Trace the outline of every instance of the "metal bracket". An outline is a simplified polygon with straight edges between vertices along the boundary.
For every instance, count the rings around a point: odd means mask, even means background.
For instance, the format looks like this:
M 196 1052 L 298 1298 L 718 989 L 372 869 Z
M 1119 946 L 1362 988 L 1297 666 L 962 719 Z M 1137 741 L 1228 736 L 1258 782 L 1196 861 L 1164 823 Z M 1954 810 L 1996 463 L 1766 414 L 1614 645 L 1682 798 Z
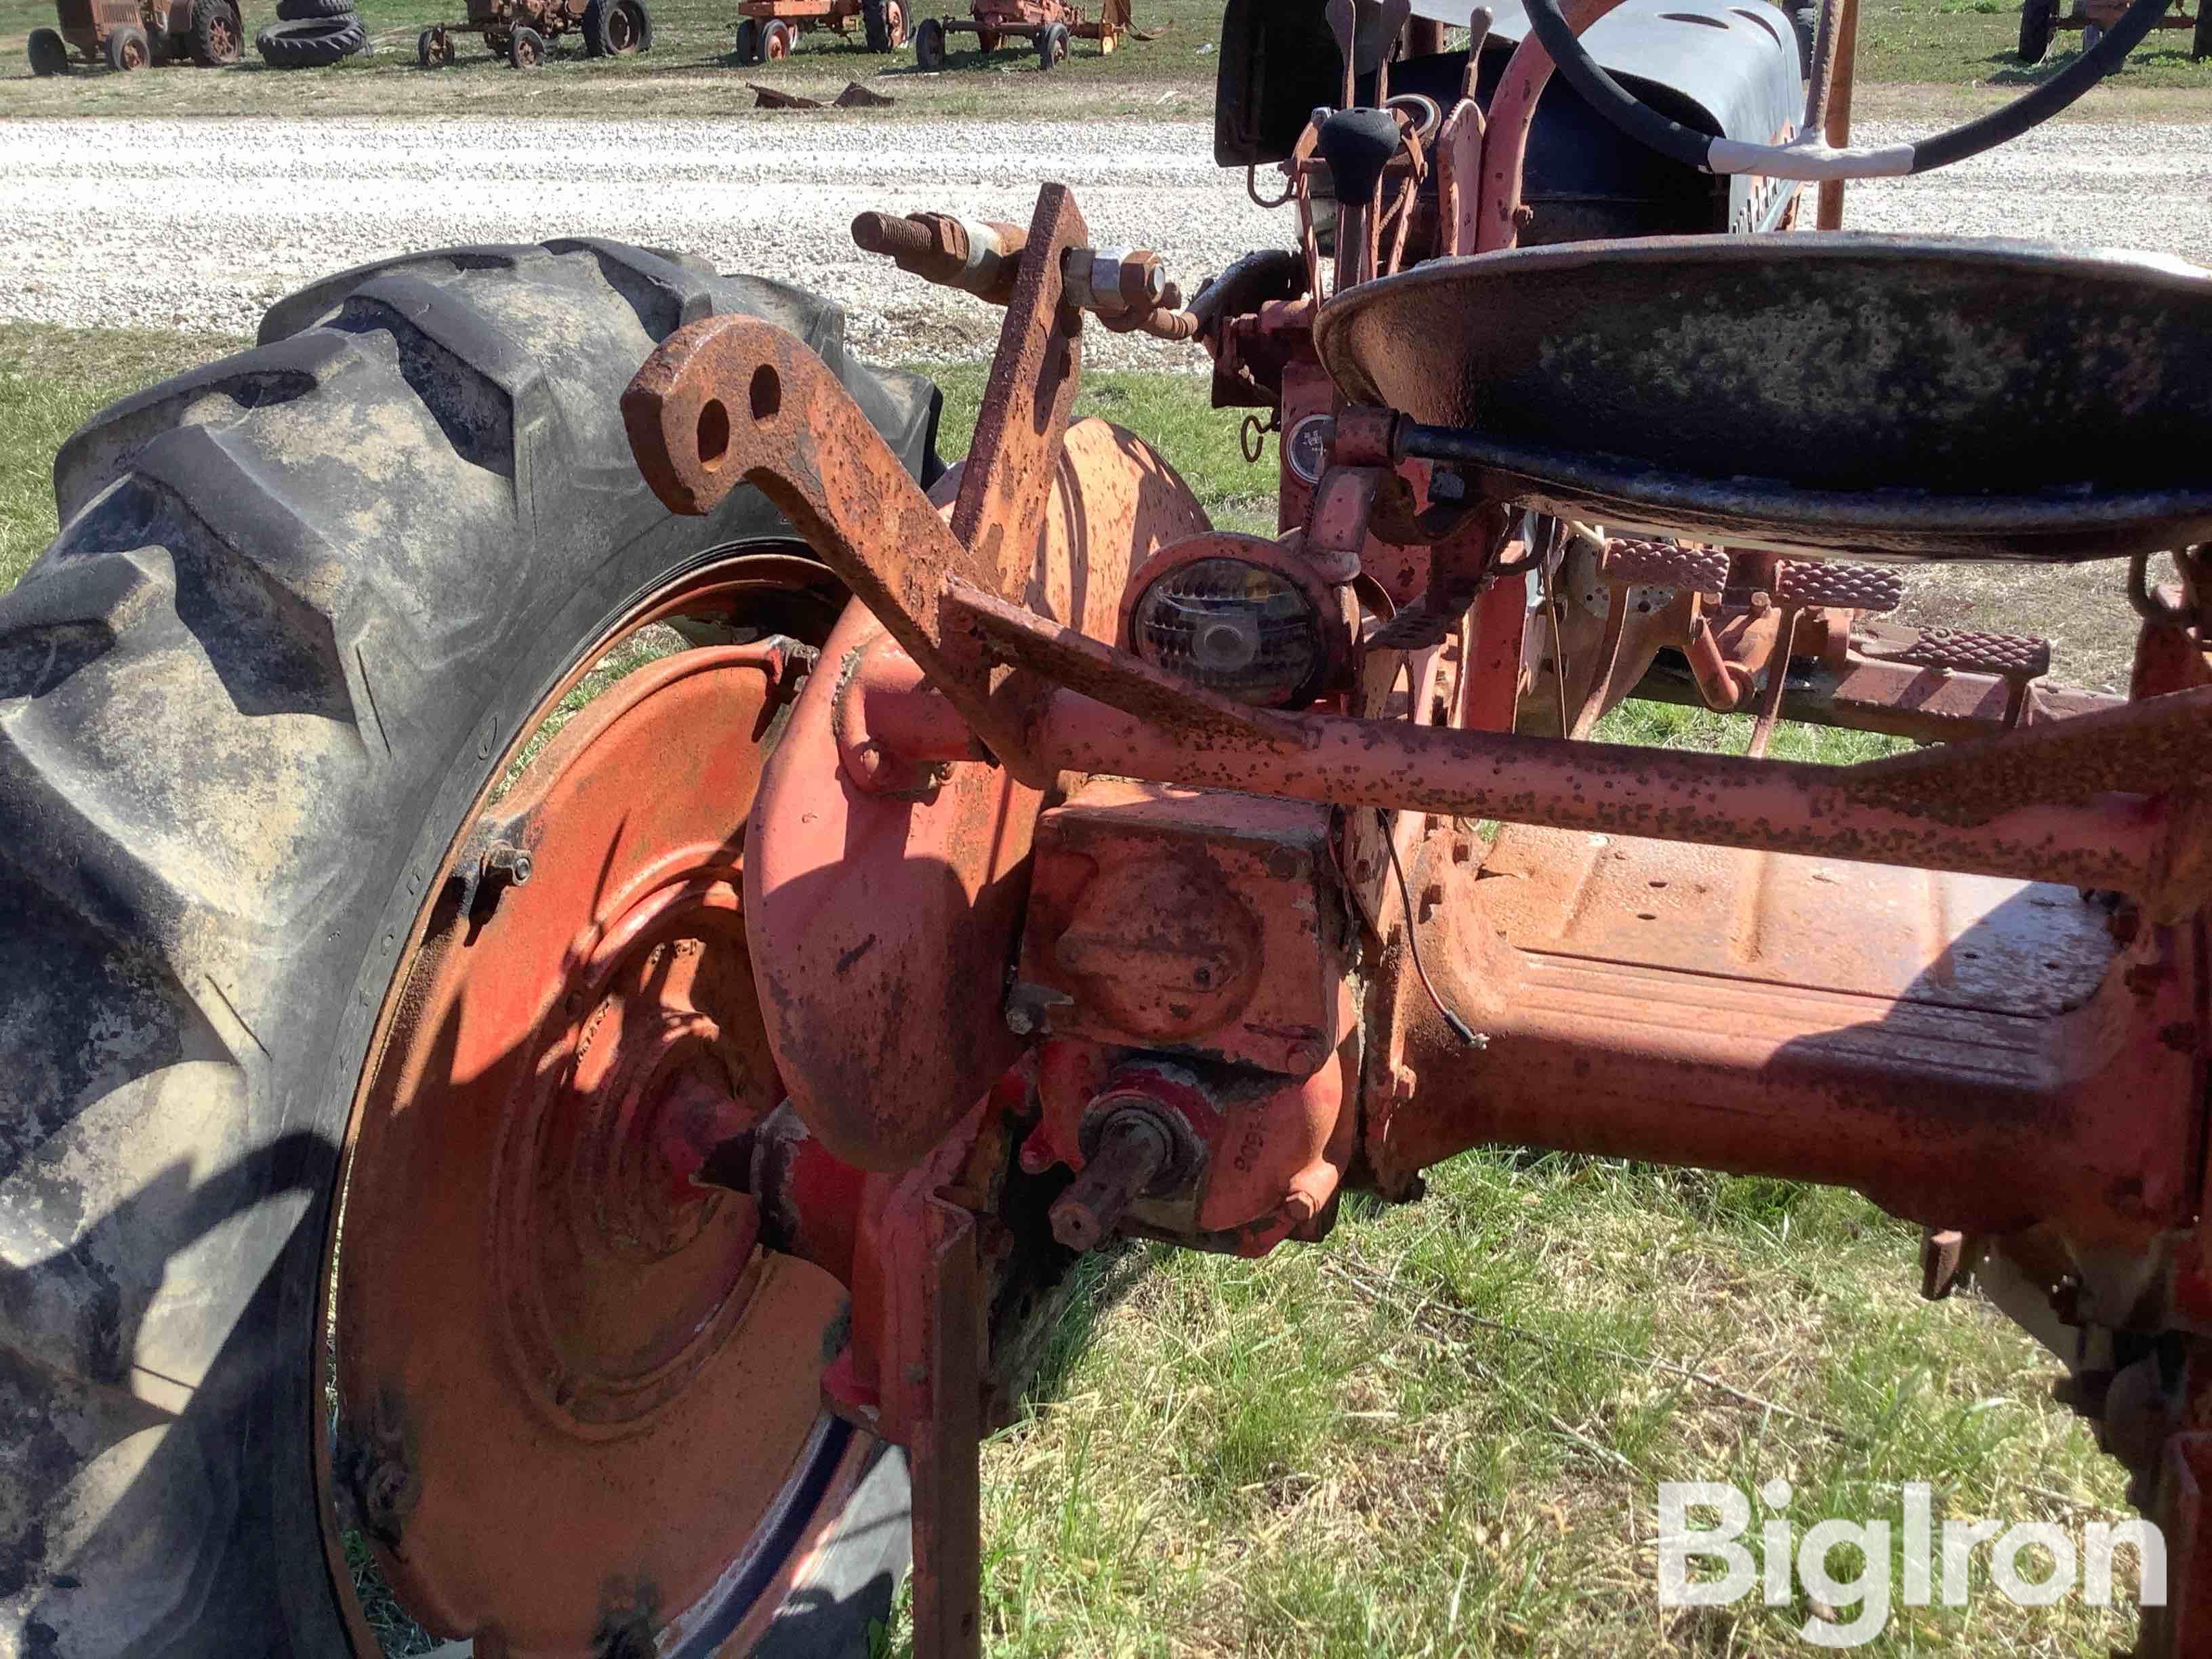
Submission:
M 1020 265 L 950 529 L 827 365 L 795 337 L 762 319 L 732 314 L 700 320 L 669 337 L 649 357 L 623 395 L 622 407 L 633 451 L 649 485 L 672 512 L 704 516 L 742 483 L 761 489 L 952 702 L 995 757 L 1019 781 L 1041 787 L 1053 781 L 1023 750 L 1024 712 L 994 697 L 993 665 L 980 638 L 939 613 L 941 586 L 951 575 L 1014 604 L 1024 600 L 1079 378 L 1081 314 L 1061 296 L 1060 256 L 1088 233 L 1065 185 L 1043 188 Z

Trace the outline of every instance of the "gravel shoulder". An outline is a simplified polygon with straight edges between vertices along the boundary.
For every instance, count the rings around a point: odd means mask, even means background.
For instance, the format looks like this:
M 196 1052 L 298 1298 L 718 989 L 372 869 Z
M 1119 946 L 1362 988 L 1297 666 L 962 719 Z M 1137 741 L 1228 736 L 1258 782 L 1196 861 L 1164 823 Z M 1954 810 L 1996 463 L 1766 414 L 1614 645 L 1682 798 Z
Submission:
M 1069 182 L 1102 243 L 1155 246 L 1187 284 L 1247 249 L 1284 242 L 1289 220 L 1251 205 L 1238 178 L 1212 165 L 1208 125 L 1189 121 L 933 123 L 896 120 L 810 128 L 761 118 L 642 122 L 245 120 L 0 121 L 0 319 L 248 332 L 268 302 L 311 277 L 408 248 L 589 234 L 686 249 L 735 269 L 804 283 L 845 302 L 862 349 L 882 357 L 955 359 L 986 351 L 996 337 L 996 316 L 975 301 L 895 275 L 854 250 L 847 226 L 860 209 L 936 210 L 1023 222 L 1041 176 Z M 1854 186 L 1850 222 L 1863 228 L 2026 236 L 2167 252 L 2212 262 L 2212 126 L 2069 125 L 2047 127 L 2018 145 L 1928 179 Z M 1113 341 L 1110 356 L 1133 362 L 1176 360 L 1145 341 Z M 1900 136 L 1880 125 L 1866 138 Z
M 1208 125 L 1189 121 L 846 122 L 811 128 L 757 118 L 643 122 L 235 120 L 0 121 L 0 320 L 250 333 L 267 303 L 314 276 L 406 249 L 590 234 L 693 251 L 718 264 L 825 291 L 848 307 L 852 339 L 877 361 L 975 361 L 995 345 L 1000 313 L 901 276 L 852 248 L 847 227 L 860 209 L 934 210 L 1024 222 L 1041 176 L 1070 183 L 1099 242 L 1157 247 L 1187 285 L 1250 248 L 1285 244 L 1290 220 L 1251 205 L 1239 178 L 1213 167 Z M 2167 252 L 2212 264 L 2212 125 L 2053 124 L 2008 149 L 1928 178 L 1853 186 L 1848 218 L 1854 228 L 2019 236 Z M 2068 571 L 1962 570 L 1914 580 L 1910 614 L 2050 635 L 2069 678 L 2113 685 L 2124 672 L 2128 635 L 2113 625 L 2112 572 L 2101 564 Z M 1194 350 L 1093 331 L 1091 360 L 1097 367 L 1198 368 Z M 1910 136 L 1887 122 L 1862 128 L 1872 142 Z

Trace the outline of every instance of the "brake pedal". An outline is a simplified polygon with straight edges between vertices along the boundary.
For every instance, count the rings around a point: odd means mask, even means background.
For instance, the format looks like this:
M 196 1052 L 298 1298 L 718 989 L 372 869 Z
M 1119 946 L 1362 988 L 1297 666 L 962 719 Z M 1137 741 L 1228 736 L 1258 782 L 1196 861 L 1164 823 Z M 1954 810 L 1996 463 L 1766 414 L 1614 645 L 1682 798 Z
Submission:
M 1903 638 L 1853 636 L 1852 649 L 1865 659 L 1893 662 L 1939 672 L 1984 675 L 2004 679 L 2008 689 L 2004 723 L 2009 727 L 2028 723 L 2033 713 L 2032 683 L 2047 675 L 2051 666 L 2051 644 L 2039 637 L 1940 627 L 1921 629 Z
M 1856 565 L 1828 561 L 1790 559 L 1784 562 L 1775 581 L 1774 600 L 1783 607 L 1802 609 L 1845 609 L 1872 614 L 1885 614 L 1896 609 L 1903 599 L 1903 578 L 1898 572 L 1879 566 Z
M 1609 538 L 1600 567 L 1604 580 L 1620 586 L 1649 586 L 1689 589 L 1700 593 L 1719 594 L 1726 590 L 1729 567 L 1729 556 L 1723 550 L 1695 544 L 1680 544 L 1670 541 L 1636 538 Z

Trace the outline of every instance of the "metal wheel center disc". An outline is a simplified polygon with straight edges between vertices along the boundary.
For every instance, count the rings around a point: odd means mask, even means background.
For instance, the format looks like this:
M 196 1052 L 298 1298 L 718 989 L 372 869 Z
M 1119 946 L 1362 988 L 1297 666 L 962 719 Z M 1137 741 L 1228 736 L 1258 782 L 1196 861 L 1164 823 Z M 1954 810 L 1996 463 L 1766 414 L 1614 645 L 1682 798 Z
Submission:
M 576 1433 L 621 1431 L 682 1392 L 744 1314 L 758 1231 L 758 1210 L 749 1198 L 693 1186 L 675 1149 L 734 1135 L 772 1109 L 780 1095 L 771 1061 L 743 1025 L 726 1032 L 713 1010 L 749 1007 L 752 992 L 738 890 L 726 878 L 702 874 L 649 892 L 614 926 L 559 1000 L 529 1087 L 511 1105 L 501 1133 L 495 1188 L 495 1252 L 509 1333 L 544 1402 Z
M 779 1514 L 787 1485 L 823 1454 L 818 1379 L 846 1315 L 845 1290 L 815 1267 L 762 1249 L 752 1199 L 691 1184 L 700 1148 L 740 1132 L 782 1098 L 758 1011 L 741 904 L 744 838 L 781 669 L 751 647 L 682 651 L 638 668 L 574 714 L 456 845 L 413 952 L 402 963 L 354 1123 L 330 1290 L 337 1410 L 331 1476 L 408 1609 L 435 1635 L 474 1636 L 506 1656 L 603 1652 L 610 1631 L 647 1652 L 704 1622 L 757 1571 L 746 1542 Z

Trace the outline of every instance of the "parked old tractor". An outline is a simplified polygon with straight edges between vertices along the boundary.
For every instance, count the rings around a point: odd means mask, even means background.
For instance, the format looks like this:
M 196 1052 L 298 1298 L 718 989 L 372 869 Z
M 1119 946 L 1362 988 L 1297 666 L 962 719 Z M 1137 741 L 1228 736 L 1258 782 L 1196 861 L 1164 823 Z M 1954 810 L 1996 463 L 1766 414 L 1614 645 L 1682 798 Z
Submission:
M 2081 0 L 2063 12 L 2058 0 L 2024 0 L 2019 25 L 2018 53 L 2024 62 L 2032 65 L 2044 60 L 2057 32 L 2081 30 L 2085 50 L 2094 46 L 2126 10 L 2125 0 Z M 2212 54 L 2212 15 L 2200 3 L 2193 14 L 2183 9 L 2182 0 L 2172 0 L 2172 6 L 2150 26 L 2156 31 L 2185 30 L 2191 32 L 2191 60 L 2201 61 Z
M 477 33 L 493 57 L 505 57 L 514 69 L 536 69 L 562 36 L 580 32 L 588 58 L 625 56 L 651 50 L 653 22 L 643 0 L 469 0 L 466 21 L 428 26 L 417 35 L 417 63 L 423 69 L 448 67 L 456 60 L 453 36 L 462 32 Z
M 734 61 L 744 67 L 787 58 L 799 34 L 823 27 L 848 37 L 854 20 L 860 21 L 863 45 L 871 52 L 887 53 L 902 47 L 908 37 L 908 12 L 905 0 L 741 0 L 733 48 Z
M 219 67 L 238 62 L 244 33 L 237 0 L 57 0 L 58 27 L 31 30 L 26 50 L 31 71 L 40 77 L 68 73 L 76 62 L 125 72 L 168 60 L 187 60 L 204 67 Z
M 969 16 L 945 16 L 925 19 L 917 25 L 915 35 L 916 66 L 926 72 L 943 68 L 951 37 L 965 32 L 975 34 L 977 51 L 990 54 L 1011 40 L 1019 40 L 1035 54 L 1041 69 L 1050 70 L 1066 59 L 1072 39 L 1095 41 L 1102 56 L 1114 53 L 1124 36 L 1133 33 L 1130 0 L 1102 0 L 1097 16 L 1087 20 L 1080 9 L 1062 0 L 974 0 Z
M 2212 627 L 2212 275 L 2166 257 L 1838 231 L 1847 179 L 1922 173 L 2026 131 L 2120 64 L 2166 2 L 2137 0 L 2102 42 L 2012 106 L 1917 144 L 1850 145 L 1853 0 L 1826 0 L 1809 65 L 1780 15 L 1714 0 L 1535 0 L 1491 12 L 1232 0 L 1224 31 L 1217 151 L 1284 211 L 1284 239 L 1185 289 L 1146 251 L 1097 246 L 1071 190 L 1047 184 L 1022 222 L 864 214 L 860 246 L 1005 313 L 972 449 L 941 466 L 931 387 L 852 361 L 837 312 L 792 288 L 588 238 L 405 256 L 328 278 L 271 309 L 257 347 L 114 404 L 58 454 L 58 539 L 0 607 L 0 1630 L 40 1655 L 373 1654 L 366 1601 L 502 1656 L 860 1652 L 912 1555 L 916 1652 L 980 1650 L 978 1440 L 1011 1405 L 1080 1254 L 1130 1237 L 1253 1257 L 1326 1237 L 1347 1190 L 1413 1200 L 1429 1166 L 1480 1144 L 1554 1148 L 1851 1186 L 1924 1229 L 1923 1292 L 1972 1281 L 2046 1343 L 2171 1545 L 2168 1604 L 2145 1612 L 2142 1659 L 2212 1653 L 2212 1241 L 2205 1234 Z M 1143 434 L 1069 414 L 1093 328 L 1202 343 L 1223 416 L 1279 432 L 1278 535 L 1223 532 Z M 1895 622 L 1900 564 L 2102 561 L 2142 629 L 2127 697 L 2057 688 L 2040 641 Z M 1664 752 L 1598 740 L 1599 718 L 1632 694 L 1752 714 L 1747 753 Z M 1767 757 L 1786 718 L 1897 732 L 1923 745 L 1839 768 Z

